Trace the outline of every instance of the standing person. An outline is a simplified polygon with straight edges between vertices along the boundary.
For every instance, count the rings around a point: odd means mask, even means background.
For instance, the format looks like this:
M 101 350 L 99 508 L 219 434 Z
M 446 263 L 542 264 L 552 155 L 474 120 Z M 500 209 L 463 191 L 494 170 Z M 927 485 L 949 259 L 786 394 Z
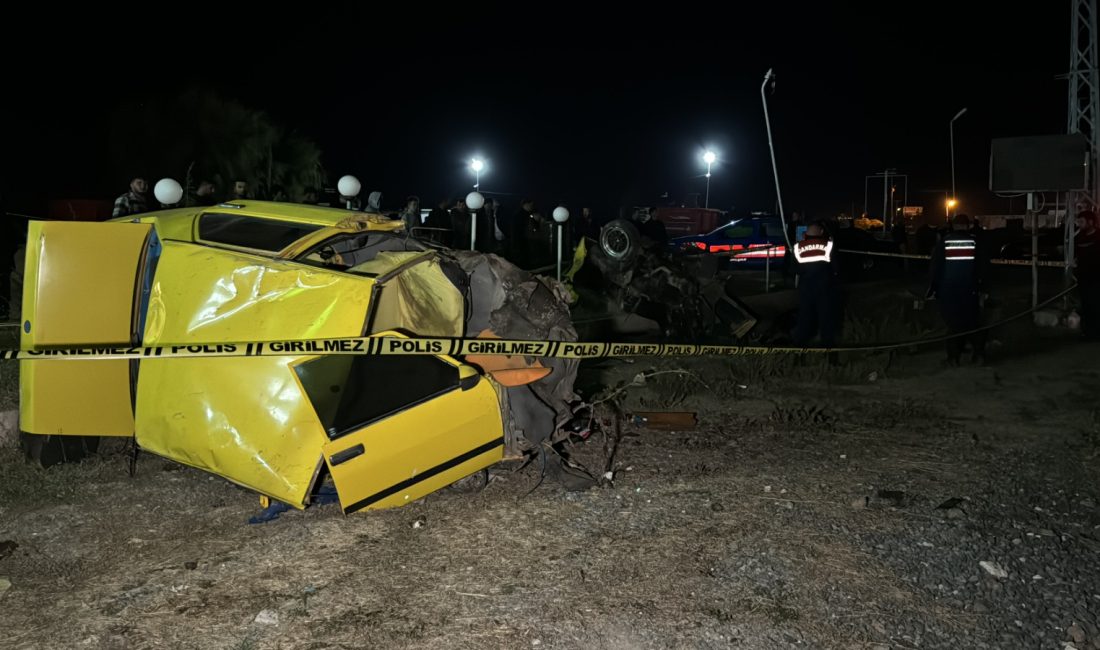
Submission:
M 454 207 L 450 211 L 450 221 L 452 233 L 452 248 L 459 250 L 466 250 L 470 249 L 470 224 L 471 216 L 467 206 L 464 197 L 456 200 Z
M 976 329 L 981 326 L 980 295 L 984 279 L 984 254 L 974 236 L 969 230 L 970 222 L 966 214 L 958 214 L 953 219 L 952 228 L 937 245 L 932 254 L 931 267 L 931 283 L 928 294 L 939 302 L 941 313 L 950 333 L 956 334 Z M 985 332 L 976 332 L 964 337 L 956 336 L 946 341 L 947 363 L 954 366 L 959 365 L 964 339 L 969 339 L 972 345 L 972 362 L 984 363 Z
M 433 241 L 447 247 L 453 247 L 453 233 L 451 232 L 452 224 L 448 208 L 450 204 L 450 197 L 443 197 L 430 212 L 424 224 L 425 227 L 431 229 L 427 231 L 427 237 Z
M 487 202 L 486 207 L 487 214 L 492 230 L 492 251 L 498 254 L 503 254 L 506 246 L 505 235 L 500 223 L 501 207 L 501 203 L 497 198 L 492 198 Z
M 527 269 L 541 267 L 547 263 L 552 242 L 551 237 L 552 230 L 546 220 L 537 210 L 536 202 L 532 199 L 528 198 L 522 201 L 520 210 L 515 214 L 512 225 L 517 233 L 516 237 L 515 262 L 522 267 Z
M 1084 211 L 1077 214 L 1076 225 L 1078 231 L 1075 235 L 1075 267 L 1074 272 L 1077 283 L 1080 303 L 1079 314 L 1081 318 L 1081 332 L 1086 340 L 1100 340 L 1100 225 L 1094 212 Z
M 232 185 L 231 191 L 228 200 L 243 200 L 248 198 L 249 189 L 247 181 L 241 180 L 236 180 Z
M 420 228 L 421 222 L 419 198 L 416 196 L 408 196 L 405 205 L 400 214 L 400 218 L 404 223 L 406 233 L 412 233 L 414 228 Z
M 209 206 L 216 205 L 217 201 L 215 197 L 216 189 L 215 185 L 210 180 L 201 180 L 189 202 L 190 205 L 199 206 Z
M 815 335 L 819 335 L 822 347 L 835 348 L 840 317 L 840 297 L 837 256 L 834 246 L 834 240 L 828 235 L 823 222 L 817 221 L 807 227 L 804 238 L 794 245 L 794 257 L 797 264 L 799 301 L 798 316 L 793 338 L 796 345 L 806 347 Z
M 368 213 L 382 214 L 382 204 L 383 196 L 381 191 L 372 191 L 368 196 L 367 206 L 364 211 Z
M 577 246 L 584 239 L 588 239 L 599 240 L 599 225 L 593 216 L 591 208 L 587 207 L 582 207 L 581 213 L 573 230 L 573 247 Z
M 134 177 L 130 183 L 129 190 L 125 193 L 116 198 L 112 213 L 112 217 L 121 217 L 141 213 L 148 211 L 148 199 L 147 195 L 148 187 L 146 180 L 141 177 Z

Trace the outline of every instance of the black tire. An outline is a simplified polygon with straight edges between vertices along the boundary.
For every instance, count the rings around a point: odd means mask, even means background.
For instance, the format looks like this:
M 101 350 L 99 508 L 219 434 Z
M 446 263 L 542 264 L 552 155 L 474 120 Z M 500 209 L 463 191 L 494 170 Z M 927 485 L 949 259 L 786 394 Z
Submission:
M 636 226 L 631 222 L 625 219 L 615 219 L 601 228 L 599 240 L 600 249 L 608 260 L 621 267 L 629 266 L 637 258 L 641 245 L 641 236 Z

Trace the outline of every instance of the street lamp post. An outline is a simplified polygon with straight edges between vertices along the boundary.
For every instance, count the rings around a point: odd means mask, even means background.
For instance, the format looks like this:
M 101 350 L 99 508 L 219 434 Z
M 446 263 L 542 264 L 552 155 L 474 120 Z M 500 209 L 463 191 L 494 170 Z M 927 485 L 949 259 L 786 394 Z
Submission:
M 476 250 L 477 211 L 483 207 L 485 202 L 483 195 L 476 191 L 469 193 L 466 197 L 465 203 L 469 211 L 471 223 L 470 228 L 470 251 Z
M 708 150 L 703 154 L 703 159 L 707 166 L 706 179 L 707 179 L 706 186 L 705 208 L 709 208 L 709 189 L 711 174 L 711 169 L 713 164 L 716 160 L 716 154 L 713 152 Z
M 154 196 L 162 207 L 171 207 L 177 204 L 182 200 L 183 194 L 182 186 L 175 180 L 171 178 L 164 178 L 157 182 L 154 188 Z
M 345 175 L 339 179 L 337 186 L 339 192 L 342 196 L 347 197 L 346 202 L 346 209 L 352 210 L 352 201 L 361 192 L 361 183 L 355 176 L 349 175 Z
M 955 177 L 955 157 L 953 129 L 954 122 L 966 113 L 968 109 L 964 107 L 952 118 L 949 124 L 950 145 L 951 163 L 952 196 L 951 199 L 953 203 L 957 200 Z M 953 209 L 954 205 L 951 206 Z
M 569 216 L 569 211 L 563 206 L 559 206 L 552 211 L 552 217 L 557 225 L 557 279 L 560 283 L 562 276 L 563 238 L 563 227 Z
M 480 191 L 480 174 L 484 167 L 484 161 L 479 158 L 475 158 L 471 160 L 470 167 L 475 173 L 475 182 L 474 189 Z

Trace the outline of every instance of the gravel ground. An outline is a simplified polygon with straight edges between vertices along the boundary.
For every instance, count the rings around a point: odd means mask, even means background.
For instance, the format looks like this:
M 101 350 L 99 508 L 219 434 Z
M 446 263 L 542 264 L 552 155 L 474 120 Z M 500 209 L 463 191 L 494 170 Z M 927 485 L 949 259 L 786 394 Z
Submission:
M 549 479 L 540 483 L 537 467 L 495 472 L 488 488 L 474 495 L 441 492 L 402 509 L 344 517 L 332 505 L 291 513 L 263 526 L 244 523 L 259 510 L 255 497 L 225 481 L 145 455 L 131 479 L 121 454 L 45 471 L 22 464 L 13 449 L 0 450 L 0 635 L 11 648 L 578 648 L 1053 648 L 1100 649 L 1100 487 L 1099 347 L 1050 340 L 1038 351 L 983 367 L 942 370 L 937 352 L 891 360 L 877 356 L 837 368 L 776 362 L 615 363 L 586 368 L 584 381 L 604 392 L 650 373 L 644 385 L 623 389 L 623 410 L 694 411 L 700 424 L 688 431 L 659 431 L 628 424 L 618 441 L 609 482 L 585 492 L 569 493 Z M 614 438 L 603 432 L 570 449 L 576 459 L 599 474 Z

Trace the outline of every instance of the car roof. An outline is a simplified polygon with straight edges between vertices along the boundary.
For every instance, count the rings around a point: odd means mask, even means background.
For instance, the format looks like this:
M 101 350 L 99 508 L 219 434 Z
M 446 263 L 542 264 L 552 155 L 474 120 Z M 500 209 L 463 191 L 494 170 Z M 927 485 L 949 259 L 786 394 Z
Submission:
M 351 218 L 362 217 L 367 213 L 343 209 L 303 204 L 250 200 L 245 199 L 226 202 L 211 206 L 199 206 L 161 210 L 116 218 L 111 221 L 139 221 L 155 224 L 161 236 L 173 239 L 194 240 L 193 226 L 197 217 L 203 213 L 238 214 L 243 216 L 313 225 L 322 228 L 337 226 Z M 365 224 L 366 230 L 391 230 L 387 227 Z
M 732 226 L 735 226 L 744 222 L 752 223 L 755 222 L 780 222 L 779 217 L 769 216 L 753 216 L 739 219 L 735 219 L 720 226 L 706 234 L 709 235 L 719 233 L 723 230 Z

